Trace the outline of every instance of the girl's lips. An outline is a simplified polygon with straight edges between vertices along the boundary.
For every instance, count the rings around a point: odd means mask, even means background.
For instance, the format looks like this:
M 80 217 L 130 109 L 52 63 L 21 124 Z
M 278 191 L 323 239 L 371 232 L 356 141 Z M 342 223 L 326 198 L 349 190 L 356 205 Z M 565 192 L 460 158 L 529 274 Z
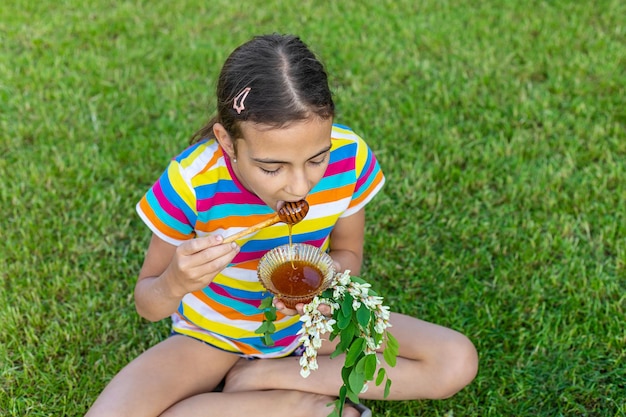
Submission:
M 283 206 L 285 205 L 286 201 L 282 200 L 278 200 L 276 204 L 276 212 L 280 211 Z M 305 199 L 303 197 L 303 199 L 291 201 L 288 202 L 292 203 L 296 203 Z

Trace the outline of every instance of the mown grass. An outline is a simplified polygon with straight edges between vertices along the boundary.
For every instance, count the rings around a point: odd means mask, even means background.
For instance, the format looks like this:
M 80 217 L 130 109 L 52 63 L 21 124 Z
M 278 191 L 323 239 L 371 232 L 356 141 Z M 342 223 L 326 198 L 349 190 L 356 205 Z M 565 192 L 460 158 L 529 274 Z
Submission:
M 378 416 L 626 416 L 626 245 L 626 25 L 626 6 L 621 1 L 422 1 L 298 2 L 253 0 L 247 2 L 39 1 L 9 0 L 0 9 L 0 324 L 0 415 L 41 416 L 82 415 L 107 382 L 125 363 L 167 335 L 168 323 L 149 324 L 134 312 L 132 290 L 149 234 L 134 213 L 134 204 L 179 149 L 211 113 L 211 94 L 221 62 L 234 47 L 260 32 L 298 33 L 321 55 L 329 70 L 339 110 L 338 121 L 356 128 L 374 148 L 389 180 L 382 194 L 370 205 L 365 278 L 373 282 L 394 309 L 455 328 L 473 338 L 481 356 L 480 373 L 474 382 L 455 397 L 444 401 L 368 402 Z

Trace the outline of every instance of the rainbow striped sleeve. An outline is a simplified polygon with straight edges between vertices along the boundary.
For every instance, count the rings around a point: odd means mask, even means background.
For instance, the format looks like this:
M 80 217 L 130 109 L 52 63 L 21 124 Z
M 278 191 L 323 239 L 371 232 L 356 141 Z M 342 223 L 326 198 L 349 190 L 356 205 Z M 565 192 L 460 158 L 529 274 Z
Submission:
M 384 184 L 385 180 L 383 173 L 379 164 L 372 151 L 362 138 L 354 133 L 356 147 L 355 164 L 355 168 L 356 182 L 351 201 L 348 207 L 341 217 L 346 217 L 351 215 L 362 209 L 380 190 Z
M 136 209 L 140 217 L 155 234 L 163 240 L 174 245 L 179 245 L 186 240 L 195 237 L 195 225 L 197 217 L 196 199 L 194 190 L 179 161 L 173 159 L 166 170 L 152 187 L 142 198 L 137 205 Z

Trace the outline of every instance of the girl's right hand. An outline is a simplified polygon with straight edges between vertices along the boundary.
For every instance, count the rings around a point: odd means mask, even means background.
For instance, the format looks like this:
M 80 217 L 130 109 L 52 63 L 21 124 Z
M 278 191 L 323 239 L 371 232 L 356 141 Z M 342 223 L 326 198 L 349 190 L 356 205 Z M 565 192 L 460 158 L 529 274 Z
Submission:
M 163 276 L 167 283 L 172 295 L 182 298 L 186 294 L 206 287 L 233 259 L 239 252 L 239 247 L 236 243 L 224 244 L 222 236 L 208 236 L 190 240 L 178 246 Z

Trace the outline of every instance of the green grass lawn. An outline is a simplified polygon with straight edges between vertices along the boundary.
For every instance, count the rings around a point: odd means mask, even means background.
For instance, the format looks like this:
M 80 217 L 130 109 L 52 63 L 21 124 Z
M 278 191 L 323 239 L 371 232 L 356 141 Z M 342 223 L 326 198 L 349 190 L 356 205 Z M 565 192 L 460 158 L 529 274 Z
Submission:
M 127 362 L 168 334 L 168 320 L 152 325 L 134 311 L 132 289 L 150 235 L 134 212 L 134 205 L 197 128 L 210 116 L 214 83 L 222 62 L 232 49 L 257 33 L 298 33 L 325 61 L 338 104 L 338 122 L 352 126 L 375 150 L 389 182 L 369 208 L 364 275 L 394 309 L 462 331 L 474 341 L 481 357 L 477 380 L 454 397 L 444 401 L 368 402 L 376 416 L 626 416 L 626 81 L 626 3 L 617 0 L 579 1 L 555 0 L 463 1 L 459 0 L 277 1 L 50 1 L 7 0 L 0 8 L 0 416 L 81 416 L 110 379 Z

